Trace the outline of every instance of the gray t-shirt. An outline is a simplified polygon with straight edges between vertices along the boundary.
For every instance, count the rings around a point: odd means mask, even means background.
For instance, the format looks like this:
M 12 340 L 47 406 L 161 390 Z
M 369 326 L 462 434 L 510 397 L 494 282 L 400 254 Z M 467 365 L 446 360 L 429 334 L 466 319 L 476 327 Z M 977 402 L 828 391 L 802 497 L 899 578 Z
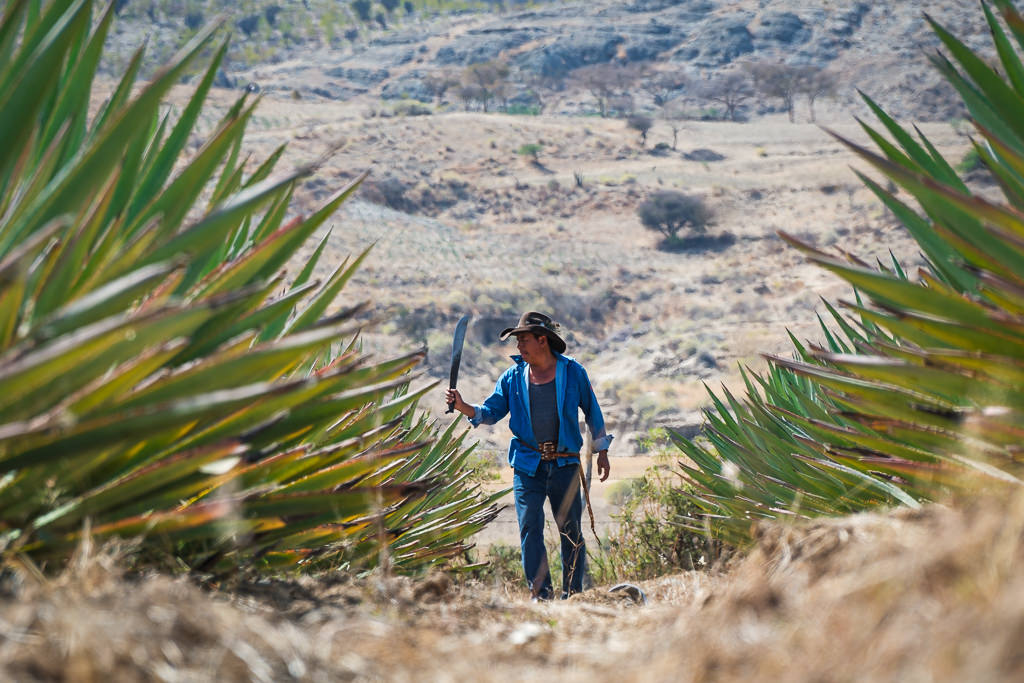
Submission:
M 558 442 L 559 423 L 555 387 L 555 380 L 543 384 L 530 384 L 529 390 L 530 410 L 531 422 L 534 434 L 538 442 L 551 441 Z

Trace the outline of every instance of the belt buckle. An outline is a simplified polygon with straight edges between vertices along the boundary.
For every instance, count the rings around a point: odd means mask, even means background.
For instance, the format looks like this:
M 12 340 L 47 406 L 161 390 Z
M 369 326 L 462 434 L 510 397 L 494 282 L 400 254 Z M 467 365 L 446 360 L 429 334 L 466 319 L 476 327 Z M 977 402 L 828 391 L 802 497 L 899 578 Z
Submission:
M 552 461 L 557 459 L 557 443 L 552 441 L 545 441 L 538 444 L 540 454 L 541 454 L 541 461 Z

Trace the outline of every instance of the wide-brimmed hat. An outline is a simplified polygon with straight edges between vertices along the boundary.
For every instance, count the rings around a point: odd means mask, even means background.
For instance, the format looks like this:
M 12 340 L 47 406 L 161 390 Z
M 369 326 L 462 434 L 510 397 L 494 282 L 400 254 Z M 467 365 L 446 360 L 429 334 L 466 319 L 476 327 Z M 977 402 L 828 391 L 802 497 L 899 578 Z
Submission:
M 549 339 L 551 349 L 557 353 L 563 353 L 566 349 L 566 344 L 558 333 L 559 325 L 548 316 L 542 313 L 531 311 L 523 314 L 516 327 L 504 329 L 498 337 L 503 341 L 514 334 L 527 332 L 546 335 Z

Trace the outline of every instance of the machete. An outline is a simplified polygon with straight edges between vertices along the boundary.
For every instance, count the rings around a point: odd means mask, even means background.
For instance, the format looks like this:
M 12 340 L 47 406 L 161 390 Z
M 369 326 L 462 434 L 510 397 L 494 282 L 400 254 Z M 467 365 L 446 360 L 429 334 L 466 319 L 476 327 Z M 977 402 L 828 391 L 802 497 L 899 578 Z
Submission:
M 468 314 L 462 317 L 458 322 L 455 328 L 452 350 L 450 372 L 450 378 L 449 389 L 455 389 L 457 384 L 459 370 L 466 331 L 471 316 Z M 448 408 L 446 413 L 452 413 L 454 410 L 454 403 L 448 403 Z

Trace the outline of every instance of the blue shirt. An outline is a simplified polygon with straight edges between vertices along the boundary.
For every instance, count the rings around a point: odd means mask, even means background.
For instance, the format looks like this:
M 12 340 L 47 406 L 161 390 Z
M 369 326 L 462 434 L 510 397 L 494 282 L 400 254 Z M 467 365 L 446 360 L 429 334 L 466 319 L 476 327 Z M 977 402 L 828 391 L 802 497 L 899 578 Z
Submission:
M 497 382 L 493 393 L 480 405 L 474 405 L 475 413 L 469 420 L 475 426 L 482 424 L 495 424 L 509 414 L 510 428 L 515 437 L 510 441 L 508 457 L 511 466 L 532 476 L 536 471 L 540 461 L 538 446 L 531 423 L 529 393 L 529 365 L 519 356 L 512 356 L 515 364 L 503 373 Z M 594 452 L 607 449 L 613 437 L 606 433 L 603 416 L 587 374 L 582 365 L 568 356 L 556 354 L 555 388 L 559 420 L 558 451 L 567 455 L 557 459 L 558 467 L 579 462 L 578 454 L 583 444 L 578 415 L 582 409 L 592 437 Z

